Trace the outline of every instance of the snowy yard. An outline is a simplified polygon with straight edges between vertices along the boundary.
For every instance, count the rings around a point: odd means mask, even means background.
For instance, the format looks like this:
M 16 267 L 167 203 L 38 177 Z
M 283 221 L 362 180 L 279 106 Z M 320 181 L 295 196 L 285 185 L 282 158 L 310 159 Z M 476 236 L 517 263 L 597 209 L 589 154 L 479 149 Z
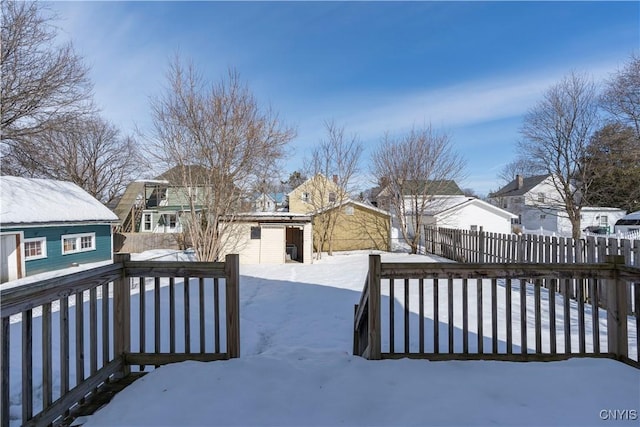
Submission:
M 160 367 L 118 394 L 110 404 L 86 420 L 86 426 L 199 425 L 346 425 L 605 425 L 616 417 L 615 425 L 636 425 L 640 408 L 640 371 L 624 364 L 605 359 L 574 359 L 562 362 L 532 363 L 402 360 L 368 361 L 351 355 L 353 339 L 352 329 L 354 304 L 358 303 L 368 265 L 366 253 L 352 253 L 327 257 L 311 265 L 298 264 L 241 266 L 240 297 L 241 333 L 241 358 L 223 362 L 187 362 Z M 428 262 L 429 257 L 398 254 L 382 254 L 382 261 Z M 12 397 L 12 412 L 19 413 L 18 396 Z M 418 310 L 412 305 L 412 323 Z M 456 317 L 455 324 L 458 329 L 462 320 Z M 397 304 L 403 294 L 396 292 Z M 514 305 L 520 299 L 514 292 Z M 132 323 L 138 317 L 132 312 Z M 514 319 L 520 315 L 514 310 Z

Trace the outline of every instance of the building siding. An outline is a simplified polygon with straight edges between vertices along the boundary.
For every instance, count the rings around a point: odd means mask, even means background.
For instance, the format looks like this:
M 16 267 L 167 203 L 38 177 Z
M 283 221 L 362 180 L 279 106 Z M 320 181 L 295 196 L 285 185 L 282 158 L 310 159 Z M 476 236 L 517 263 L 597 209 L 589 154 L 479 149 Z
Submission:
M 110 225 L 86 225 L 84 226 L 59 226 L 43 227 L 3 229 L 3 232 L 19 231 L 23 231 L 25 239 L 46 237 L 47 257 L 45 258 L 32 260 L 25 260 L 26 276 L 71 267 L 73 263 L 83 264 L 109 260 L 112 259 L 112 238 Z M 82 234 L 84 233 L 95 233 L 95 250 L 63 255 L 61 237 L 62 235 L 77 234 Z
M 376 211 L 364 208 L 356 204 L 350 203 L 339 208 L 341 212 L 338 217 L 333 236 L 332 248 L 334 251 L 365 250 L 372 249 L 385 251 L 390 250 L 390 216 Z M 345 208 L 353 208 L 353 215 L 349 215 L 345 213 Z M 323 251 L 328 251 L 328 242 L 324 243 Z M 314 231 L 319 231 L 314 228 Z

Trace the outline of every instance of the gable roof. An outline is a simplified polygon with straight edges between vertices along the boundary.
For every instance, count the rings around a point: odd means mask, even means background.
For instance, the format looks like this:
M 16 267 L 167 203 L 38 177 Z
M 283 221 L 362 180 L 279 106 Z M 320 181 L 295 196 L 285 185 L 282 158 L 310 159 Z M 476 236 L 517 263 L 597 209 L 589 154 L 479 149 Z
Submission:
M 463 196 L 464 192 L 460 188 L 454 180 L 407 180 L 403 186 L 403 196 L 410 195 L 420 195 L 422 194 L 436 196 Z M 387 195 L 391 191 L 389 183 L 387 185 L 379 189 L 376 196 Z
M 551 175 L 545 174 L 543 175 L 539 175 L 523 178 L 522 179 L 522 185 L 520 186 L 518 185 L 519 177 L 517 177 L 506 185 L 494 193 L 490 194 L 490 197 L 519 196 L 525 195 L 527 193 L 546 179 Z
M 159 180 L 164 180 L 168 181 L 170 185 L 177 186 L 183 186 L 183 176 L 186 175 L 191 177 L 192 184 L 201 185 L 206 185 L 210 180 L 209 176 L 210 174 L 206 167 L 198 165 L 179 165 L 171 168 L 154 179 Z
M 118 217 L 100 202 L 74 183 L 63 181 L 5 176 L 1 176 L 0 181 L 0 223 L 4 226 L 34 224 L 82 222 L 118 222 Z
M 379 208 L 367 203 L 361 202 L 351 199 L 347 199 L 341 203 L 325 207 L 314 213 L 318 214 L 337 208 L 348 205 L 353 205 L 390 217 L 391 215 L 389 212 Z
M 460 210 L 465 207 L 473 204 L 498 215 L 510 218 L 517 218 L 517 215 L 500 208 L 477 198 L 470 198 L 460 203 L 454 204 L 446 207 L 433 215 L 436 216 L 447 216 L 455 212 Z

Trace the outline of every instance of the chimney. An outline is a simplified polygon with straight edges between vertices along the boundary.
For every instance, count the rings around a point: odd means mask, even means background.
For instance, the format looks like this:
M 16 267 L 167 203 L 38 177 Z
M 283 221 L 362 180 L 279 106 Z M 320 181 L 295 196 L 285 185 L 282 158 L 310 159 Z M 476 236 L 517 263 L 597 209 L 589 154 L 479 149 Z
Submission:
M 333 174 L 335 175 L 333 175 L 333 180 L 334 184 L 338 184 L 338 175 Z
M 516 175 L 516 189 L 521 189 L 523 186 L 523 178 L 520 174 Z

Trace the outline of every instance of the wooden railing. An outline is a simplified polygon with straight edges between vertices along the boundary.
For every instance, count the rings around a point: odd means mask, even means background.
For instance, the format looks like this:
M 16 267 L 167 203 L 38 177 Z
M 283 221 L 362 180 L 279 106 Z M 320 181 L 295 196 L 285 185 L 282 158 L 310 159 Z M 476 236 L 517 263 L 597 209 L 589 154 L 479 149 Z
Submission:
M 638 367 L 638 331 L 640 327 L 640 314 L 626 316 L 627 299 L 640 299 L 640 269 L 623 265 L 621 257 L 612 257 L 604 264 L 548 264 L 514 263 L 510 264 L 406 263 L 382 263 L 379 255 L 370 255 L 369 271 L 360 302 L 355 308 L 354 325 L 354 354 L 371 359 L 413 357 L 437 360 L 479 359 L 525 361 L 560 360 L 570 357 L 611 357 Z M 583 298 L 574 301 L 567 297 L 568 289 L 575 285 L 581 292 L 588 287 L 597 297 L 599 288 L 606 290 L 608 305 L 606 310 L 599 308 L 598 301 L 585 302 Z M 633 294 L 627 294 L 628 283 L 632 283 Z
M 239 357 L 239 268 L 237 255 L 228 255 L 224 263 L 131 261 L 128 254 L 117 254 L 113 264 L 61 277 L 0 291 L 2 331 L 1 341 L 2 403 L 1 427 L 12 425 L 51 425 L 72 414 L 74 408 L 96 394 L 104 384 L 127 375 L 132 371 L 147 371 L 163 364 L 188 360 L 211 361 Z M 132 316 L 136 316 L 137 322 L 132 322 Z

